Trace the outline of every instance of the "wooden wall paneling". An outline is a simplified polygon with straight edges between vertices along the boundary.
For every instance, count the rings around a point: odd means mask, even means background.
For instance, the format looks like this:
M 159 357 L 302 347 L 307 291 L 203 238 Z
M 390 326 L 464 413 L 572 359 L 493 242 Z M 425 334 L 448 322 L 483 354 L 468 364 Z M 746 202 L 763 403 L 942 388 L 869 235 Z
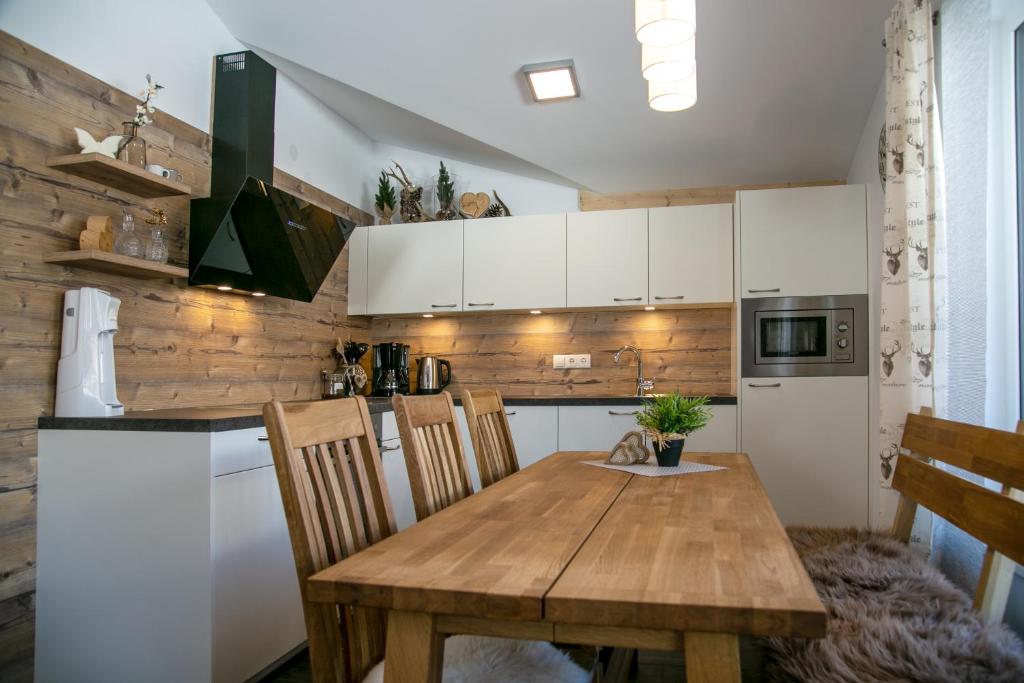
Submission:
M 453 381 L 449 391 L 457 392 L 467 388 L 495 388 L 506 396 L 567 396 L 571 395 L 632 396 L 635 390 L 635 368 L 632 363 L 616 366 L 612 354 L 624 344 L 633 343 L 644 351 L 645 375 L 656 379 L 655 392 L 679 391 L 686 394 L 734 395 L 732 347 L 734 315 L 731 307 L 717 308 L 656 311 L 606 311 L 547 313 L 543 315 L 503 314 L 443 317 L 428 319 L 411 317 L 373 318 L 371 325 L 372 342 L 397 341 L 410 344 L 410 356 L 437 355 L 452 361 Z M 556 370 L 552 367 L 553 353 L 591 353 L 591 370 Z
M 579 191 L 579 208 L 583 211 L 593 211 L 623 209 L 729 203 L 735 203 L 735 192 L 743 190 L 772 189 L 799 187 L 813 187 L 845 184 L 845 180 L 830 180 L 738 185 L 711 187 L 687 188 L 604 194 L 586 191 Z
M 74 125 L 97 137 L 121 133 L 121 122 L 134 112 L 136 99 L 0 31 L 0 147 L 5 151 L 0 159 L 0 373 L 3 389 L 0 404 L 0 680 L 31 680 L 32 667 L 35 543 L 36 418 L 52 413 L 64 291 L 84 286 L 102 287 L 122 300 L 115 351 L 119 398 L 130 410 L 211 405 L 255 405 L 271 399 L 307 399 L 319 396 L 319 370 L 333 364 L 330 352 L 336 337 L 370 338 L 366 319 L 347 319 L 347 254 L 341 256 L 312 304 L 223 294 L 162 281 L 144 281 L 41 262 L 42 255 L 78 248 L 78 236 L 89 215 L 110 215 L 118 226 L 123 209 L 134 214 L 140 237 L 148 237 L 145 208 L 162 208 L 169 218 L 166 234 L 172 264 L 187 264 L 188 199 L 184 198 L 142 199 L 45 166 L 47 158 L 77 152 Z M 157 110 L 154 123 L 142 129 L 150 161 L 179 170 L 197 197 L 209 193 L 211 138 L 204 132 Z M 361 224 L 372 224 L 372 216 L 275 168 L 274 183 Z

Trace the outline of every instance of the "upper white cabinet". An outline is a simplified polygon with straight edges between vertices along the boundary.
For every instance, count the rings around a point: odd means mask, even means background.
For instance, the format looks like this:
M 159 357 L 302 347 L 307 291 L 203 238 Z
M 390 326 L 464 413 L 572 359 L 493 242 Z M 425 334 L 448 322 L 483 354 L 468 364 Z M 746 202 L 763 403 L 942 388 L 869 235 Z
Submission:
M 463 253 L 463 220 L 378 226 L 369 229 L 367 268 L 367 313 L 371 315 L 462 311 Z
M 741 297 L 861 294 L 867 291 L 866 234 L 866 194 L 863 185 L 747 191 L 738 192 L 741 254 Z
M 367 315 L 367 284 L 368 278 L 367 265 L 369 226 L 361 226 L 355 228 L 347 243 L 348 257 L 348 315 Z
M 655 305 L 676 304 L 719 303 L 733 301 L 733 206 L 729 204 L 704 205 L 654 208 L 649 210 L 649 285 L 650 303 Z
M 648 303 L 648 209 L 631 209 L 616 211 L 584 212 L 567 214 L 567 307 L 585 307 L 635 306 Z
M 463 310 L 470 311 L 565 308 L 566 303 L 566 214 L 479 219 L 464 222 L 464 263 Z

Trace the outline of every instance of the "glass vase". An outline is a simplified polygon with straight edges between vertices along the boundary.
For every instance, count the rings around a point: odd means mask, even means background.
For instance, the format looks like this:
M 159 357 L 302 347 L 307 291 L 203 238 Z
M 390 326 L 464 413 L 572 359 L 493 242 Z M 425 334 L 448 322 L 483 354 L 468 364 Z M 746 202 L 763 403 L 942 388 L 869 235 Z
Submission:
M 139 258 L 143 256 L 143 249 L 141 241 L 134 231 L 134 220 L 131 214 L 125 212 L 120 230 L 118 233 L 114 243 L 114 253 L 127 256 Z
M 124 141 L 121 146 L 118 153 L 118 159 L 130 164 L 144 168 L 147 164 L 146 153 L 146 145 L 145 140 L 138 136 L 138 125 L 133 122 L 124 122 Z
M 166 263 L 168 256 L 168 249 L 162 233 L 164 231 L 160 228 L 153 228 L 151 232 L 151 238 L 146 248 L 145 255 L 146 260 L 161 263 Z

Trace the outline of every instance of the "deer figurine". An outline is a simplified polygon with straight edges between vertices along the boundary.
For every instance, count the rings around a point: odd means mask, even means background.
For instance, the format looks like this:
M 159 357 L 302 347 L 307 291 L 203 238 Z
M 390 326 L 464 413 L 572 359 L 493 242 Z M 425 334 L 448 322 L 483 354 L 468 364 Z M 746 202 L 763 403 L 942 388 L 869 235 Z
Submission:
M 917 259 L 918 263 L 923 270 L 927 272 L 929 263 L 928 252 L 929 246 L 922 241 L 915 244 L 913 241 L 909 241 L 909 247 L 910 247 L 918 252 Z
M 895 340 L 892 346 L 887 348 L 885 347 L 881 348 L 882 364 L 882 371 L 886 378 L 890 377 L 894 369 L 894 364 L 892 358 L 901 350 L 901 346 L 899 340 Z
M 897 275 L 901 267 L 900 257 L 904 250 L 905 249 L 903 240 L 901 240 L 898 246 L 887 247 L 883 249 L 883 253 L 888 257 L 887 260 L 886 266 L 892 276 Z
M 401 185 L 400 196 L 400 215 L 404 223 L 422 222 L 428 219 L 428 215 L 422 205 L 423 188 L 414 184 L 409 178 L 398 162 L 394 162 L 394 168 L 387 170 L 385 174 L 396 180 Z
M 912 343 L 911 350 L 919 359 L 918 368 L 924 378 L 930 377 L 933 367 L 932 356 L 934 351 L 930 350 L 926 351 L 923 349 L 916 349 Z

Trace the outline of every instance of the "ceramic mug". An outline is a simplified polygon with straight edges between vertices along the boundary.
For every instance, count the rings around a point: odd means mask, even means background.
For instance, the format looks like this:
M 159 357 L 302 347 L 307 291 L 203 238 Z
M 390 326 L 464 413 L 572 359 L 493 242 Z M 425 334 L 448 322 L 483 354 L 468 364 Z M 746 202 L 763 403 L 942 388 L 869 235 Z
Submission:
M 181 173 L 173 169 L 167 168 L 157 164 L 150 164 L 146 166 L 146 170 L 167 179 L 178 182 L 182 182 L 182 177 Z

